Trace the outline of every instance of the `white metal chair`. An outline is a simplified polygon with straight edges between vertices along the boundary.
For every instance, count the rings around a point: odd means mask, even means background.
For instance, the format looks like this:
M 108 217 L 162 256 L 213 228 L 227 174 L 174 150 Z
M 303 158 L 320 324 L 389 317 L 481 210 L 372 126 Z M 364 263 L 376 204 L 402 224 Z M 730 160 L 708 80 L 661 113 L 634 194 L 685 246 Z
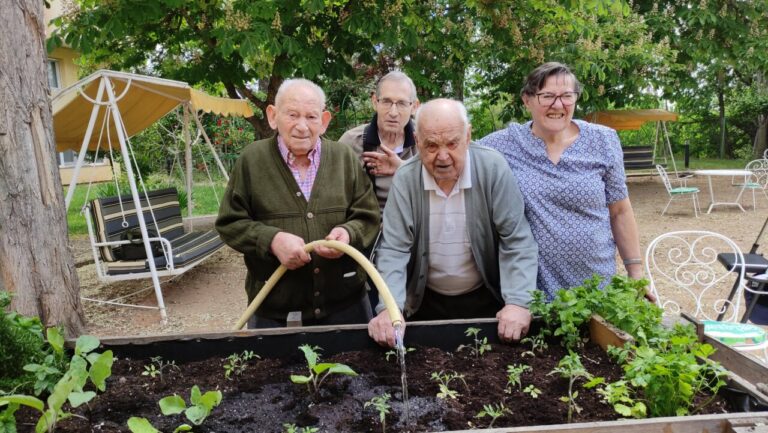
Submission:
M 684 179 L 678 179 L 675 181 L 680 182 L 680 186 L 673 187 L 668 175 L 664 167 L 660 165 L 656 165 L 656 168 L 669 195 L 670 199 L 662 212 L 662 216 L 664 215 L 672 201 L 682 198 L 684 199 L 690 196 L 693 202 L 695 216 L 698 218 L 699 202 L 698 197 L 699 189 L 696 187 L 687 187 Z
M 744 278 L 744 257 L 737 245 L 730 239 L 720 234 L 706 231 L 677 231 L 660 235 L 651 242 L 646 251 L 646 274 L 649 279 L 651 291 L 666 315 L 678 315 L 685 312 L 704 323 L 705 333 L 740 351 L 762 351 L 763 362 L 768 362 L 768 337 L 765 330 L 755 325 L 739 323 L 740 312 L 743 308 L 741 302 L 745 290 L 753 291 L 746 286 Z M 723 267 L 717 256 L 721 254 L 731 254 L 735 259 L 732 268 Z M 732 287 L 737 287 L 736 291 L 729 296 Z M 733 277 L 737 278 L 736 285 L 731 282 Z M 722 323 L 716 319 L 722 314 Z
M 759 159 L 749 162 L 744 168 L 752 173 L 742 186 L 745 190 L 751 190 L 753 199 L 753 210 L 756 210 L 756 191 L 762 192 L 768 201 L 768 194 L 765 189 L 768 189 L 768 159 Z

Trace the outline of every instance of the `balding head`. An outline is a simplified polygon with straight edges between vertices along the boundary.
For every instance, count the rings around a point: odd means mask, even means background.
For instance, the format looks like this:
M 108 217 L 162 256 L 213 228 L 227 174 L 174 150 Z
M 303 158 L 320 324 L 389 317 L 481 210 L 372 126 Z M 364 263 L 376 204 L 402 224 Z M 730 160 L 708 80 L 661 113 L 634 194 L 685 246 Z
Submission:
M 325 96 L 323 91 L 311 81 L 303 79 L 291 79 L 284 82 L 279 88 L 275 98 L 275 105 L 269 105 L 266 110 L 267 118 L 271 128 L 276 131 L 290 152 L 302 163 L 308 161 L 307 156 L 310 151 L 315 148 L 320 136 L 326 131 L 332 115 L 324 110 L 325 104 Z
M 324 91 L 316 84 L 309 80 L 300 78 L 299 78 L 285 80 L 279 87 L 275 97 L 275 106 L 279 106 L 287 94 L 290 94 L 297 90 L 301 89 L 308 90 L 315 95 L 315 100 L 319 103 L 321 111 L 325 108 L 326 98 Z
M 469 124 L 466 110 L 460 102 L 448 99 L 435 99 L 421 106 L 416 116 L 416 140 L 422 165 L 445 193 L 449 194 L 464 170 L 471 134 L 471 128 Z
M 466 108 L 461 102 L 455 100 L 442 98 L 429 101 L 425 104 L 421 105 L 415 116 L 415 128 L 417 136 L 420 129 L 422 129 L 420 125 L 446 119 L 454 118 L 461 122 L 464 132 L 467 132 L 470 125 Z

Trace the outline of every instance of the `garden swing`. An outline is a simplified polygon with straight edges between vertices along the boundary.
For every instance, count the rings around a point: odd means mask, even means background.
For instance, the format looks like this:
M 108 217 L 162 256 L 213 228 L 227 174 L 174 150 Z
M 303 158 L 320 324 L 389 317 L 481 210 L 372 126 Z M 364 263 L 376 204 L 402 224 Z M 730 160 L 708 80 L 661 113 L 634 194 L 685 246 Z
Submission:
M 192 118 L 198 130 L 197 143 L 201 134 L 225 179 L 228 175 L 198 117 L 198 110 L 224 115 L 252 116 L 252 111 L 246 101 L 213 97 L 192 88 L 186 83 L 128 73 L 100 70 L 54 95 L 53 102 L 54 131 L 58 152 L 70 149 L 78 151 L 78 157 L 64 203 L 69 209 L 80 168 L 84 162 L 86 151 L 109 152 L 114 162 L 113 150 L 119 147 L 126 171 L 130 194 L 86 200 L 83 209 L 98 277 L 105 282 L 151 278 L 157 302 L 157 307 L 123 303 L 122 299 L 140 292 L 136 292 L 111 300 L 83 299 L 112 305 L 159 309 L 163 323 L 167 318 L 159 277 L 177 277 L 200 263 L 224 245 L 214 230 L 185 232 L 176 188 L 147 191 L 140 173 L 134 171 L 135 160 L 129 138 L 180 106 L 182 111 L 186 169 L 186 184 L 188 216 L 192 215 L 192 143 L 189 125 Z M 94 134 L 95 126 L 100 124 L 98 134 Z
M 630 109 L 626 110 L 610 110 L 594 112 L 586 115 L 584 119 L 590 122 L 604 125 L 616 130 L 638 130 L 647 122 L 655 122 L 656 126 L 654 144 L 650 146 L 630 146 L 622 147 L 624 158 L 624 164 L 625 170 L 630 171 L 635 175 L 643 175 L 656 172 L 655 166 L 659 164 L 665 166 L 670 162 L 676 177 L 680 178 L 673 155 L 666 124 L 669 121 L 677 121 L 678 117 L 676 113 L 661 109 Z

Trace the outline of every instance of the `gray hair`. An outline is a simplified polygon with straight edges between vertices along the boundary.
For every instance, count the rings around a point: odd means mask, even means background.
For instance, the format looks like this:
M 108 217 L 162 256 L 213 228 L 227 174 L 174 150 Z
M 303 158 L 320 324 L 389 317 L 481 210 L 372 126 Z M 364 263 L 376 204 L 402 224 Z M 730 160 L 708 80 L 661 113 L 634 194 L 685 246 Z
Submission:
M 574 91 L 581 94 L 582 90 L 582 85 L 566 64 L 555 62 L 548 62 L 539 66 L 535 69 L 527 76 L 525 84 L 521 91 L 521 96 L 532 96 L 542 89 L 547 79 L 552 76 L 568 76 L 574 81 Z
M 417 91 L 415 85 L 411 78 L 404 73 L 400 71 L 391 71 L 379 79 L 376 85 L 375 94 L 378 99 L 381 95 L 381 88 L 384 83 L 390 81 L 399 82 L 403 82 L 407 83 L 410 88 L 411 92 L 411 102 L 418 100 Z
M 304 86 L 315 92 L 320 99 L 321 100 L 322 108 L 325 109 L 326 101 L 326 96 L 323 90 L 318 85 L 311 81 L 303 78 L 286 79 L 279 87 L 275 96 L 275 106 L 277 106 L 287 91 L 294 86 Z
M 454 107 L 461 120 L 464 127 L 465 134 L 470 124 L 466 107 L 464 106 L 462 102 L 456 100 L 444 98 L 439 98 L 428 101 L 420 106 L 415 115 L 414 123 L 415 125 L 415 133 L 418 134 L 419 130 L 420 120 L 423 113 L 431 110 L 434 106 L 438 106 L 440 105 Z

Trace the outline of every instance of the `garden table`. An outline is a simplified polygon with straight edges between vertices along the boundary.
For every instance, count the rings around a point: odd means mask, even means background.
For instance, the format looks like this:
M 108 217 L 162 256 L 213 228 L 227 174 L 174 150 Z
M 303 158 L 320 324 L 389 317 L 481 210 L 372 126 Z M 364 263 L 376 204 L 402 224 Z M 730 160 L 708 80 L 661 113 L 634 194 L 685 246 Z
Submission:
M 708 215 L 715 206 L 722 206 L 727 205 L 734 206 L 738 206 L 742 212 L 746 212 L 739 202 L 744 191 L 744 187 L 749 179 L 751 173 L 749 170 L 737 169 L 708 169 L 704 170 L 697 170 L 693 173 L 698 176 L 707 176 L 710 198 L 710 205 L 707 211 Z M 730 202 L 725 201 L 719 202 L 715 200 L 712 179 L 713 176 L 722 177 L 729 177 L 742 176 L 745 178 L 734 201 Z

